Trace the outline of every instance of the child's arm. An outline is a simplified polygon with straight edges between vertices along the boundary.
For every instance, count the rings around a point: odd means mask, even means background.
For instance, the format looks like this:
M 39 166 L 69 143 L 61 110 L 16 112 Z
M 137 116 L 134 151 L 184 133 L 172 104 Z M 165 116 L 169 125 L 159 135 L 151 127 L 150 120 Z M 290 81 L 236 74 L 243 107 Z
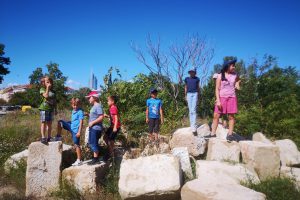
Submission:
M 164 120 L 163 110 L 161 106 L 160 108 L 160 114 L 161 120 L 161 124 L 163 124 Z
M 114 121 L 115 123 L 114 122 L 113 132 L 117 132 L 118 119 L 118 115 L 113 115 L 114 119 Z
M 82 130 L 83 124 L 83 119 L 81 120 L 80 121 L 78 132 L 77 131 L 76 137 L 79 138 Z
M 187 87 L 186 83 L 184 88 L 185 94 L 185 100 L 187 100 Z
M 148 106 L 146 109 L 146 123 L 150 122 L 149 121 L 148 115 L 149 113 Z
M 103 121 L 104 115 L 103 114 L 99 116 L 96 120 L 92 121 L 89 123 L 89 127 L 93 127 L 92 126 Z
M 216 99 L 216 104 L 219 108 L 221 105 L 219 94 L 219 91 L 221 83 L 221 78 L 218 77 L 216 81 L 215 93 Z
M 240 86 L 241 78 L 240 80 L 239 76 L 237 76 L 235 85 L 235 89 L 240 90 Z

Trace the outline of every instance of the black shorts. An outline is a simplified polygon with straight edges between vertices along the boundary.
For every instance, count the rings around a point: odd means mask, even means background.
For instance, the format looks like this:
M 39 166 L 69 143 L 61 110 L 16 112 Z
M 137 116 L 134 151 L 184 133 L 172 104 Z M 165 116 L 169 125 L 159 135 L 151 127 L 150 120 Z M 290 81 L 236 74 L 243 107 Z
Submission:
M 149 121 L 148 126 L 149 124 L 149 132 L 150 134 L 155 133 L 159 133 L 160 124 L 159 122 L 159 118 L 155 119 L 156 118 L 150 118 Z
M 119 131 L 120 131 L 120 127 L 119 129 L 118 127 L 116 132 L 113 132 L 113 127 L 109 127 L 106 132 L 105 135 L 106 133 L 106 137 L 107 137 L 109 141 L 115 141 L 116 138 Z

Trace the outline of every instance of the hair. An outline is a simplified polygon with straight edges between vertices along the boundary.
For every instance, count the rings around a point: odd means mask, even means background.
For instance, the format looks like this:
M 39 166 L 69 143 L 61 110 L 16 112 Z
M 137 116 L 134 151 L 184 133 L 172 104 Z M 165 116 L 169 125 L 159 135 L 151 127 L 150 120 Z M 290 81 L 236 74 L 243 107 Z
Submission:
M 79 107 L 81 104 L 81 102 L 79 98 L 72 98 L 71 100 L 71 104 L 74 105 L 75 105 Z
M 45 76 L 40 79 L 40 84 L 44 86 L 45 86 L 45 81 L 47 78 L 53 87 L 53 79 L 48 76 Z
M 98 104 L 100 101 L 98 97 L 92 96 L 92 97 Z
M 224 67 L 222 68 L 220 74 L 221 72 L 221 80 L 223 81 L 227 81 L 226 77 L 225 76 L 225 72 L 227 72 L 227 69 L 228 71 L 230 65 L 227 64 L 222 66 Z
M 115 103 L 117 103 L 118 98 L 116 97 L 118 96 L 111 95 L 107 97 L 110 99 Z

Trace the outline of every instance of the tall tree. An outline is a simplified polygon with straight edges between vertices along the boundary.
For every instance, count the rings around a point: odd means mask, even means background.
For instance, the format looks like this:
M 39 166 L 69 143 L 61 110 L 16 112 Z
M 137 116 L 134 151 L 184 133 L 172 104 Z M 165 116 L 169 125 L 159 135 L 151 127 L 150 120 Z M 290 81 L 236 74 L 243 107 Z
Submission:
M 29 77 L 30 83 L 31 84 L 37 85 L 39 84 L 41 79 L 44 75 L 41 67 L 39 67 L 35 69 Z
M 10 63 L 11 62 L 9 57 L 6 57 L 2 56 L 6 53 L 4 51 L 5 45 L 0 43 L 0 84 L 1 84 L 3 80 L 3 76 L 9 74 L 7 73 L 11 73 L 10 72 L 6 66 L 5 68 L 5 65 L 9 65 Z

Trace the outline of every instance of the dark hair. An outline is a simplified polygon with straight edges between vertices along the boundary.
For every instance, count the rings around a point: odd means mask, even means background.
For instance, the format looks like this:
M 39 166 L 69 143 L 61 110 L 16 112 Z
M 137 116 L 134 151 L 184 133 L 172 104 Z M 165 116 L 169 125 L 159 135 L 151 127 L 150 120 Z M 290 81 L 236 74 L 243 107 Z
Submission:
M 223 69 L 222 67 L 220 74 L 221 72 L 221 80 L 223 81 L 227 81 L 226 76 L 225 78 L 225 73 L 228 69 L 230 65 L 228 64 L 223 65 Z
M 112 95 L 107 98 L 111 99 L 114 103 L 117 103 L 117 96 Z

